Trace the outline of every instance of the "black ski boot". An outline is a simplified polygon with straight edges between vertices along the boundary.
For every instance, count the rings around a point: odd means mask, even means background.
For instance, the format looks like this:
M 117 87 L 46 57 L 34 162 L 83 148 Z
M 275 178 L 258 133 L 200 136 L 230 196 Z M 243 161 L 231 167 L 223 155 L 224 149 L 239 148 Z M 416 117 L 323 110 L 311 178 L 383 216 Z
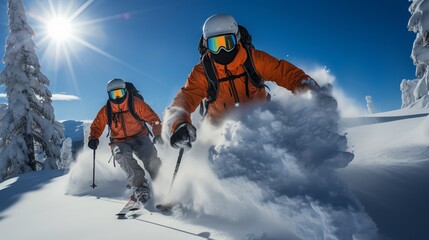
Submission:
M 148 184 L 146 181 L 144 184 L 138 187 L 134 190 L 134 194 L 135 198 L 143 204 L 145 204 L 151 197 L 150 189 Z

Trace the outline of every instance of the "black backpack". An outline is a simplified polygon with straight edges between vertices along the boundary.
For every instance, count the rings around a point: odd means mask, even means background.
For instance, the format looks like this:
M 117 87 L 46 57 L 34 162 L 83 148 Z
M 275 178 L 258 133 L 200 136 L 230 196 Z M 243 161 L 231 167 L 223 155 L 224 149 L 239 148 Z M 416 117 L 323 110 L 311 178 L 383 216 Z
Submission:
M 151 132 L 146 123 L 146 121 L 141 118 L 140 117 L 135 111 L 134 100 L 134 96 L 144 101 L 144 99 L 140 92 L 137 90 L 133 83 L 129 82 L 125 82 L 127 94 L 129 94 L 127 103 L 128 107 L 129 110 L 132 116 L 139 121 L 141 121 L 148 130 L 150 135 L 153 136 L 152 132 Z M 109 100 L 107 100 L 106 107 L 106 113 L 108 120 L 108 125 L 110 129 L 110 127 L 112 123 L 112 109 Z M 124 113 L 128 111 L 124 111 L 120 113 Z
M 238 25 L 240 36 L 240 41 L 244 47 L 247 53 L 247 58 L 243 66 L 243 74 L 229 76 L 221 79 L 218 79 L 213 63 L 207 54 L 208 49 L 203 44 L 203 36 L 201 36 L 198 47 L 198 50 L 200 54 L 200 58 L 202 62 L 208 83 L 207 96 L 205 101 L 201 102 L 199 111 L 202 116 L 207 114 L 208 105 L 216 100 L 218 96 L 218 84 L 224 81 L 228 81 L 245 76 L 246 88 L 246 95 L 249 96 L 249 90 L 248 86 L 249 80 L 256 88 L 261 88 L 268 87 L 264 84 L 264 80 L 262 78 L 256 71 L 251 53 L 251 49 L 254 49 L 254 46 L 252 42 L 252 36 L 248 32 L 246 28 L 240 25 Z M 270 99 L 270 95 L 268 93 L 267 98 Z

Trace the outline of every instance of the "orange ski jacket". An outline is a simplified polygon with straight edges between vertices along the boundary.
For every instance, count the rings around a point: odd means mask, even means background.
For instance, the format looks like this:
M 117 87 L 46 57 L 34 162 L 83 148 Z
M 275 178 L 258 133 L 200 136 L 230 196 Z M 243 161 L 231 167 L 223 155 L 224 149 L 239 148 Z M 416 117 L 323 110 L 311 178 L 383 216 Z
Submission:
M 110 134 L 111 142 L 122 142 L 138 136 L 144 135 L 149 133 L 147 128 L 143 122 L 134 118 L 128 108 L 128 93 L 126 99 L 120 104 L 115 104 L 110 102 L 112 109 L 112 122 L 110 128 Z M 136 97 L 134 97 L 135 112 L 144 120 L 151 125 L 154 136 L 160 135 L 162 127 L 159 117 L 151 108 L 151 107 L 142 100 Z M 105 127 L 108 123 L 106 108 L 105 104 L 100 110 L 91 125 L 90 130 L 89 139 L 99 139 L 103 132 Z
M 301 70 L 289 62 L 283 60 L 279 60 L 263 51 L 251 49 L 251 52 L 256 72 L 265 80 L 273 82 L 293 92 L 306 87 L 302 85 L 301 81 L 310 77 Z M 261 100 L 267 100 L 265 88 L 257 88 L 249 81 L 248 85 L 249 91 L 249 96 L 246 95 L 246 87 L 245 76 L 232 80 L 219 83 L 218 94 L 217 100 L 210 104 L 208 108 L 208 118 L 215 121 L 224 117 L 231 109 L 235 108 L 236 98 L 238 97 L 240 103 L 245 103 L 250 101 Z M 173 100 L 171 107 L 178 107 L 183 109 L 187 112 L 177 115 L 173 121 L 172 132 L 180 124 L 184 122 L 191 123 L 190 115 L 198 106 L 203 99 L 207 97 L 208 83 L 202 62 L 200 61 L 192 70 L 184 87 L 182 87 Z M 247 52 L 240 42 L 238 46 L 240 48 L 237 55 L 231 63 L 224 66 L 213 61 L 215 69 L 218 79 L 224 78 L 230 75 L 241 75 L 244 71 L 243 65 L 247 57 Z

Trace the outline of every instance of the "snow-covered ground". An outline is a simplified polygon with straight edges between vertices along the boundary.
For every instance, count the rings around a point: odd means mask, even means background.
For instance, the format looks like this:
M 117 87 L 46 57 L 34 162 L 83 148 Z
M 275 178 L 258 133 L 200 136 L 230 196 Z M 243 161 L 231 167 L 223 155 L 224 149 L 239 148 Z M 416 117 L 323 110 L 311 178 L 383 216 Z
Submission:
M 2 239 L 62 239 L 66 240 L 87 239 L 199 239 L 203 237 L 222 238 L 223 234 L 215 232 L 207 227 L 188 224 L 173 217 L 147 211 L 141 211 L 141 216 L 133 220 L 120 221 L 115 218 L 116 212 L 120 210 L 125 203 L 124 199 L 118 199 L 90 196 L 76 197 L 63 194 L 68 184 L 68 176 L 59 171 L 47 171 L 42 173 L 30 173 L 6 181 L 1 184 L 1 202 L 0 209 L 1 213 L 0 226 Z
M 395 111 L 377 114 L 374 118 L 399 116 L 396 120 L 382 122 L 347 129 L 349 144 L 355 154 L 355 158 L 347 168 L 339 170 L 340 176 L 363 205 L 366 211 L 377 225 L 379 232 L 390 239 L 429 239 L 428 224 L 429 209 L 428 205 L 429 193 L 429 117 L 425 116 L 416 117 L 416 114 L 427 114 L 428 109 L 403 109 Z
M 426 217 L 429 213 L 426 202 L 429 196 L 428 184 L 429 150 L 427 144 L 429 136 L 429 117 L 423 116 L 408 118 L 415 113 L 405 109 L 390 113 L 364 116 L 377 118 L 403 116 L 389 121 L 368 122 L 341 129 L 349 119 L 344 119 L 340 122 L 340 135 L 336 134 L 337 120 L 335 114 L 318 110 L 311 102 L 302 98 L 289 98 L 268 105 L 256 106 L 218 130 L 205 125 L 199 126 L 198 141 L 191 151 L 185 152 L 172 192 L 167 195 L 178 151 L 165 146 L 157 146 L 163 163 L 159 180 L 152 182 L 155 202 L 171 201 L 178 204 L 171 214 L 161 214 L 149 206 L 132 219 L 118 220 L 115 215 L 125 203 L 130 191 L 125 188 L 125 176 L 119 168 L 108 162 L 111 155 L 104 137 L 97 152 L 96 177 L 97 189 L 89 188 L 92 181 L 92 153 L 87 148 L 78 155 L 78 159 L 69 172 L 53 171 L 30 173 L 0 183 L 0 239 L 89 239 L 93 240 L 125 238 L 160 239 L 415 239 L 429 239 Z M 350 162 L 351 151 L 355 158 Z M 348 143 L 342 134 L 347 136 Z

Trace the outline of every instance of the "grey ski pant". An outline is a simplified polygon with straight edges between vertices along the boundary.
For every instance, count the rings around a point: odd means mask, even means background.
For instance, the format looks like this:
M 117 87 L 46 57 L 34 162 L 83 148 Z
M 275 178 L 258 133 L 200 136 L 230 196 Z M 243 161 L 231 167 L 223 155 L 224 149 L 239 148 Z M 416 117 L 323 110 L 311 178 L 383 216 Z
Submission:
M 145 173 L 142 167 L 138 164 L 137 160 L 133 158 L 133 152 L 143 163 L 144 167 L 147 171 L 152 179 L 153 180 L 155 179 L 161 166 L 161 162 L 157 155 L 157 151 L 147 134 L 142 136 L 136 137 L 124 142 L 116 142 L 110 144 L 114 156 L 114 160 L 117 162 L 127 175 L 127 179 L 130 186 L 137 187 L 141 186 L 147 181 L 145 178 Z

